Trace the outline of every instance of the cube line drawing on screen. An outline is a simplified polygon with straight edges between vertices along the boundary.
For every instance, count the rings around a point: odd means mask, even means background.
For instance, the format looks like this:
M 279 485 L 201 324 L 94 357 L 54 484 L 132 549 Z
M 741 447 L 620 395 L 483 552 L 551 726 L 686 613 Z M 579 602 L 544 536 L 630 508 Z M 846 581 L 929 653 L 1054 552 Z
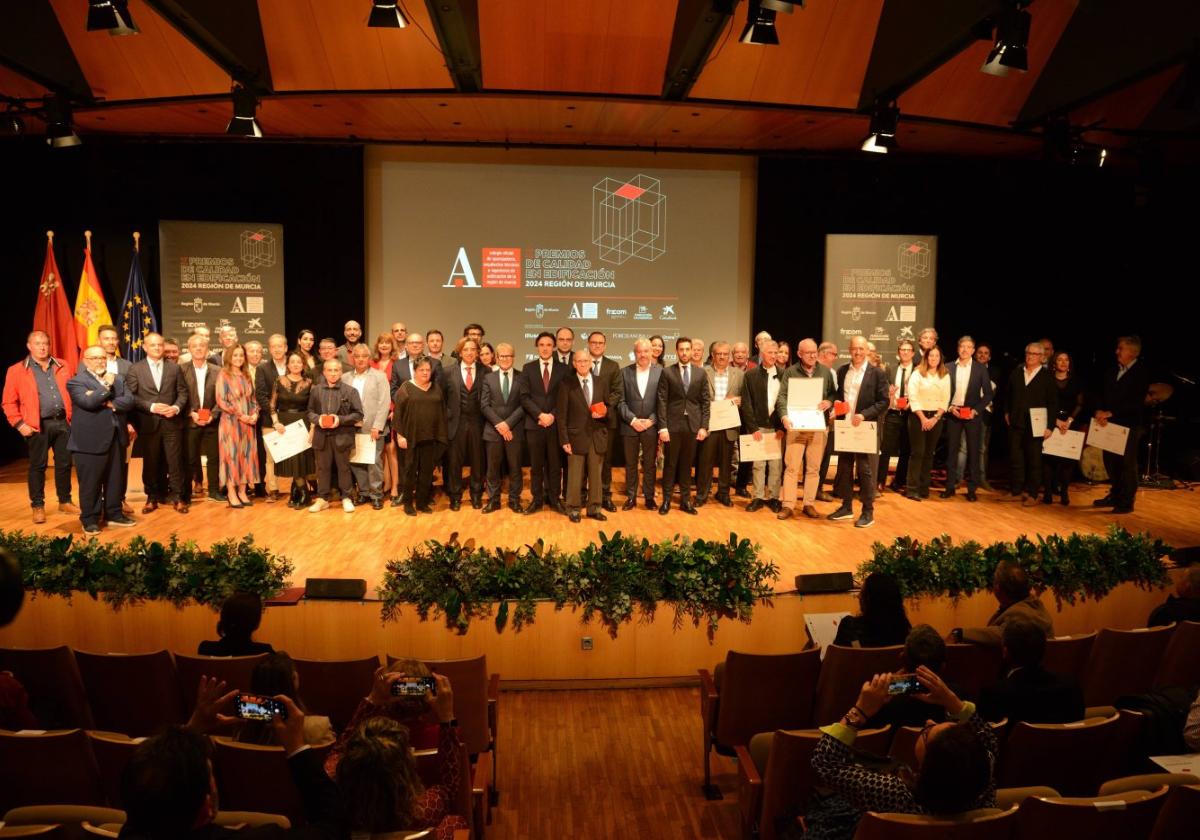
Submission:
M 634 257 L 652 262 L 666 253 L 666 211 L 667 197 L 662 193 L 660 180 L 643 174 L 639 174 L 630 180 L 622 181 L 607 177 L 593 185 L 592 204 L 592 243 L 599 248 L 599 259 L 619 266 Z
M 928 243 L 923 241 L 901 243 L 898 249 L 898 275 L 904 279 L 909 279 L 929 276 L 931 269 L 931 253 Z
M 251 231 L 247 230 L 240 233 L 240 254 L 243 265 L 248 269 L 262 268 L 276 265 L 276 242 L 274 234 L 266 230 Z

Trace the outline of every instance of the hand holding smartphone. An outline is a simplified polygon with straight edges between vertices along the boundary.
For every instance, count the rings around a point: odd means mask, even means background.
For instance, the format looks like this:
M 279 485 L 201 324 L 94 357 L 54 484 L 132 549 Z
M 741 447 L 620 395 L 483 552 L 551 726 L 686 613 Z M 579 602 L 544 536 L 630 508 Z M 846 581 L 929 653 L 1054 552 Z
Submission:
M 247 693 L 239 693 L 235 699 L 235 714 L 239 719 L 270 722 L 276 715 L 282 720 L 286 720 L 288 716 L 287 709 L 282 702 L 270 697 Z

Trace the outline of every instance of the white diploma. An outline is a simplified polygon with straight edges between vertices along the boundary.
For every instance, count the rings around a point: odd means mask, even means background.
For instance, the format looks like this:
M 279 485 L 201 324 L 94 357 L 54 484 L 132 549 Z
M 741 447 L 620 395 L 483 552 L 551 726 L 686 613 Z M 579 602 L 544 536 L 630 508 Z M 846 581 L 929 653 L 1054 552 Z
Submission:
M 763 432 L 761 441 L 756 441 L 752 434 L 739 436 L 739 452 L 741 461 L 756 461 L 775 460 L 781 458 L 781 447 L 778 439 L 773 432 Z
M 878 453 L 877 423 L 872 421 L 862 421 L 858 426 L 854 426 L 850 418 L 834 421 L 835 439 L 834 450 L 838 452 L 868 454 L 872 455 Z
M 1043 453 L 1077 461 L 1081 458 L 1086 436 L 1084 432 L 1068 430 L 1064 435 L 1056 428 L 1049 438 L 1045 439 L 1043 445 Z
M 828 647 L 834 643 L 840 622 L 851 613 L 848 612 L 838 612 L 834 613 L 805 613 L 804 618 L 809 638 L 821 649 L 820 657 L 823 659 Z
M 807 431 L 824 431 L 826 427 L 825 414 L 817 408 L 823 397 L 824 382 L 822 378 L 793 377 L 786 380 L 788 385 L 786 414 L 794 430 Z
M 708 429 L 710 433 L 740 427 L 741 421 L 739 410 L 730 398 L 721 400 L 715 400 L 710 403 L 710 418 Z
M 1102 428 L 1094 418 L 1090 424 L 1087 439 L 1088 444 L 1117 455 L 1124 455 L 1129 435 L 1129 427 L 1109 422 Z
M 1048 420 L 1047 409 L 1044 407 L 1029 408 L 1031 435 L 1036 438 L 1043 437 L 1047 427 Z
M 351 454 L 350 462 L 354 464 L 367 465 L 374 464 L 376 459 L 376 443 L 371 437 L 370 433 L 355 433 L 355 447 Z
M 283 434 L 272 430 L 263 431 L 263 443 L 274 464 L 278 463 L 311 448 L 311 444 L 308 431 L 303 420 L 297 420 L 285 426 Z

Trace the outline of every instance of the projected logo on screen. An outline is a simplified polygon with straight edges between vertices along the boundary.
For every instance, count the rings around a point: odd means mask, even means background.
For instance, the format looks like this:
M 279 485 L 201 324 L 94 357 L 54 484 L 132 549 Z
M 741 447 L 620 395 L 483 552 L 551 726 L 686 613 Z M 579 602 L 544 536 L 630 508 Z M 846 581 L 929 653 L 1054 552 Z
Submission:
M 240 257 L 243 264 L 247 269 L 265 268 L 276 265 L 276 241 L 274 235 L 269 231 L 261 229 L 257 231 L 242 231 L 240 235 Z
M 660 180 L 639 173 L 627 182 L 605 177 L 593 186 L 592 203 L 592 243 L 599 248 L 599 259 L 619 265 L 634 257 L 653 262 L 665 253 L 666 197 L 662 192 Z
M 928 243 L 923 241 L 908 243 L 901 243 L 898 249 L 898 273 L 901 278 L 907 279 L 929 277 L 931 270 L 931 253 Z

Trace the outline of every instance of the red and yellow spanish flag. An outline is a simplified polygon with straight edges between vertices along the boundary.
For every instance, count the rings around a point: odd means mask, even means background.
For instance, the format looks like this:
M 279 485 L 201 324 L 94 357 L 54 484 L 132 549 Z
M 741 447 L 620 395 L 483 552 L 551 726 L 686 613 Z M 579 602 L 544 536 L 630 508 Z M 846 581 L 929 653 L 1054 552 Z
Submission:
M 85 259 L 74 309 L 76 338 L 81 351 L 97 343 L 99 327 L 112 323 L 99 280 L 94 268 L 91 255 L 91 231 L 86 231 Z

